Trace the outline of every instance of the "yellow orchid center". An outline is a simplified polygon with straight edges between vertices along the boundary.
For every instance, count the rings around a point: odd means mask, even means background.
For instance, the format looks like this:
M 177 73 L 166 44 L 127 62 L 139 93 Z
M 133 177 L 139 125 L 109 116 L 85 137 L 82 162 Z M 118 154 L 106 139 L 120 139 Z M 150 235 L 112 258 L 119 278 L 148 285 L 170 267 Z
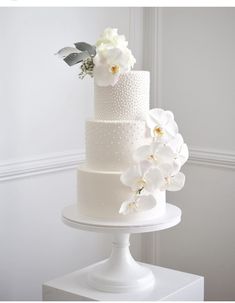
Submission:
M 153 161 L 157 161 L 157 159 L 155 155 L 153 154 L 152 153 L 149 157 L 149 160 Z
M 163 136 L 164 134 L 164 132 L 162 128 L 158 126 L 156 126 L 153 131 L 155 136 Z
M 137 203 L 135 201 L 130 203 L 129 202 L 128 207 L 130 209 L 137 209 L 138 207 Z
M 140 188 L 144 188 L 146 184 L 146 181 L 142 178 L 143 179 L 139 179 L 137 183 L 137 187 Z
M 115 74 L 119 72 L 120 68 L 120 66 L 118 65 L 113 65 L 111 68 L 112 75 L 113 74 Z
M 136 193 L 140 194 L 141 192 L 144 188 L 146 184 L 146 181 L 142 178 L 138 180 L 137 185 L 137 189 Z
M 166 184 L 168 184 L 168 186 L 171 182 L 170 177 L 165 177 Z

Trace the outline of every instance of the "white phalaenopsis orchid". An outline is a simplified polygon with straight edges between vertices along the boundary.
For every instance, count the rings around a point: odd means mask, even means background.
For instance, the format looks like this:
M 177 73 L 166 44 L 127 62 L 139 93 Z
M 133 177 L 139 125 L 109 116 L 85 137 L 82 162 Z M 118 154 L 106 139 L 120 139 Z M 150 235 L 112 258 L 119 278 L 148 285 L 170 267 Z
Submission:
M 171 191 L 178 191 L 182 189 L 185 183 L 185 175 L 181 172 L 179 172 L 179 167 L 173 163 L 172 165 L 167 163 L 160 165 L 160 167 L 159 168 L 164 178 L 164 182 L 160 189 L 162 191 L 166 190 Z
M 181 166 L 185 164 L 189 157 L 189 153 L 187 145 L 184 142 L 182 135 L 178 133 L 174 139 L 168 142 L 168 146 L 174 151 L 175 155 L 175 160 L 179 162 Z
M 108 85 L 114 86 L 118 80 L 120 75 L 121 74 L 130 70 L 133 65 L 133 59 L 131 54 L 129 50 L 127 49 L 122 50 L 118 48 L 112 48 L 108 49 L 104 48 L 99 49 L 101 50 L 97 50 L 97 53 L 93 60 L 94 66 L 93 73 L 95 81 L 98 86 L 110 86 Z
M 160 171 L 157 167 L 152 167 L 150 161 L 143 161 L 131 167 L 125 172 L 121 176 L 121 182 L 125 185 L 129 187 L 132 192 L 132 197 L 127 201 L 123 202 L 120 208 L 119 213 L 124 214 L 141 211 L 145 211 L 155 207 L 157 202 L 153 194 L 158 190 L 164 185 L 164 179 Z
M 120 74 L 130 71 L 133 67 L 136 61 L 129 48 L 127 48 L 127 44 L 128 44 L 123 35 L 118 35 L 117 29 L 107 28 L 97 42 L 96 55 L 93 60 L 94 64 L 93 74 L 95 81 L 98 86 L 114 86 L 117 82 L 119 78 Z
M 159 168 L 155 167 L 152 167 L 151 163 L 148 161 L 143 161 L 131 167 L 125 172 L 121 175 L 121 182 L 125 185 L 131 188 L 132 192 L 138 194 L 147 194 L 152 193 L 156 190 L 160 188 L 164 182 L 164 179 Z
M 146 139 L 147 144 L 139 147 L 138 149 L 134 151 L 133 158 L 135 165 L 129 168 L 126 172 L 121 175 L 121 179 L 122 183 L 130 187 L 133 195 L 131 199 L 122 203 L 119 213 L 125 214 L 150 209 L 154 207 L 157 203 L 156 199 L 157 195 L 157 191 L 177 191 L 183 188 L 185 181 L 185 176 L 180 170 L 182 165 L 186 162 L 189 156 L 188 147 L 184 142 L 182 136 L 178 132 L 178 127 L 174 119 L 173 113 L 169 111 L 165 111 L 161 109 L 154 109 L 149 112 L 146 121 L 151 133 L 151 137 Z
M 176 158 L 176 154 L 171 147 L 165 144 L 161 143 L 157 141 L 153 141 L 151 144 L 142 146 L 137 149 L 134 153 L 133 158 L 135 162 L 138 162 L 146 160 L 150 161 L 153 166 L 158 166 L 164 163 L 168 163 L 172 164 L 175 160 Z
M 169 111 L 165 111 L 161 109 L 151 109 L 146 119 L 147 126 L 149 127 L 151 134 L 147 144 L 139 147 L 138 149 L 134 151 L 133 158 L 135 165 L 129 168 L 126 172 L 121 175 L 121 179 L 122 183 L 130 187 L 133 195 L 131 199 L 122 203 L 119 213 L 125 214 L 150 209 L 157 205 L 156 196 L 157 191 L 177 191 L 183 188 L 185 181 L 185 176 L 180 170 L 181 166 L 187 161 L 189 154 L 187 145 L 184 142 L 182 136 L 178 132 L 178 127 L 174 119 L 173 113 Z
M 162 109 L 155 108 L 155 109 L 150 110 L 148 115 L 147 116 L 147 122 L 146 120 L 147 125 L 150 129 L 151 135 L 153 137 L 158 141 L 164 143 L 166 143 L 170 140 L 174 139 L 175 137 L 178 132 L 178 127 L 175 121 L 174 120 L 174 116 L 172 112 L 170 111 L 166 111 Z
M 149 210 L 155 207 L 157 202 L 156 201 L 155 197 L 152 195 L 142 195 L 138 196 L 134 195 L 133 196 L 130 200 L 123 202 L 119 210 L 119 213 L 125 215 L 137 212 Z

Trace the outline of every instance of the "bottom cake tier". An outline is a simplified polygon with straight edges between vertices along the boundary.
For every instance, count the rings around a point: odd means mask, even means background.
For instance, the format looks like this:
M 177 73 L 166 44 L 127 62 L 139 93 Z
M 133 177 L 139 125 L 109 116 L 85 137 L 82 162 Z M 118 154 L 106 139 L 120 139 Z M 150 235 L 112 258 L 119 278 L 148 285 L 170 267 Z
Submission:
M 120 178 L 121 172 L 115 172 L 97 171 L 89 169 L 84 165 L 83 165 L 78 168 L 77 180 L 78 184 L 78 201 L 77 201 L 79 213 L 83 216 L 96 219 L 101 219 L 107 221 L 123 221 L 133 223 L 144 220 L 158 218 L 164 214 L 166 206 L 165 192 L 156 192 L 157 203 L 155 207 L 150 210 L 128 214 L 127 215 L 119 214 L 121 203 L 131 198 L 131 193 L 129 188 L 121 183 Z

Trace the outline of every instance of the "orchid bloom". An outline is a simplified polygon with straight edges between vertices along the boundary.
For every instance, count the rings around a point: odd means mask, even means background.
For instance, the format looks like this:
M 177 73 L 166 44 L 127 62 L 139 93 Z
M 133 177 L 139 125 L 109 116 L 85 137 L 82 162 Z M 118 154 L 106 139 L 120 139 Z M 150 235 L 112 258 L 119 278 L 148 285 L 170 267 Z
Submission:
M 162 191 L 166 190 L 171 191 L 178 191 L 182 189 L 185 183 L 185 175 L 181 172 L 179 172 L 179 170 L 178 166 L 173 164 L 174 165 L 167 164 L 163 164 L 159 167 L 161 171 L 164 178 L 164 182 L 161 187 L 160 190 Z
M 168 146 L 174 151 L 175 155 L 175 159 L 179 162 L 181 166 L 185 164 L 189 157 L 189 153 L 187 145 L 184 142 L 182 135 L 178 133 L 174 139 L 168 142 Z
M 160 164 L 167 163 L 172 163 L 176 158 L 176 154 L 171 147 L 157 141 L 153 141 L 151 144 L 142 146 L 137 149 L 134 153 L 133 158 L 135 162 L 137 162 L 147 160 L 151 162 L 153 166 L 159 166 Z
M 155 190 L 160 188 L 164 180 L 160 171 L 158 167 L 152 167 L 150 162 L 146 161 L 143 161 L 138 164 L 134 165 L 121 175 L 121 182 L 125 185 L 131 188 L 132 191 L 137 194 L 144 193 L 153 193 Z
M 125 201 L 123 202 L 119 210 L 119 213 L 125 215 L 137 212 L 149 210 L 155 207 L 156 205 L 156 200 L 154 196 L 152 195 L 142 195 L 137 197 L 134 195 L 131 200 Z
M 147 125 L 150 129 L 151 135 L 155 140 L 160 142 L 165 143 L 172 139 L 174 139 L 176 135 L 178 132 L 178 127 L 175 121 L 174 120 L 174 116 L 172 112 L 170 111 L 165 111 L 162 109 L 155 108 L 155 109 L 150 110 L 146 120 Z
M 128 43 L 123 35 L 118 35 L 117 29 L 107 28 L 96 43 L 96 55 L 93 60 L 94 64 L 94 68 L 93 72 L 95 83 L 99 86 L 114 86 L 117 82 L 121 74 L 130 71 L 133 67 L 136 61 L 130 49 L 127 48 Z
M 132 212 L 147 210 L 153 208 L 157 203 L 155 198 L 153 194 L 156 190 L 161 188 L 164 183 L 164 179 L 160 171 L 157 167 L 151 167 L 151 163 L 148 161 L 143 161 L 131 167 L 125 172 L 121 176 L 121 182 L 130 188 L 132 192 L 132 196 L 130 200 L 123 202 L 120 208 L 119 213 L 126 214 Z

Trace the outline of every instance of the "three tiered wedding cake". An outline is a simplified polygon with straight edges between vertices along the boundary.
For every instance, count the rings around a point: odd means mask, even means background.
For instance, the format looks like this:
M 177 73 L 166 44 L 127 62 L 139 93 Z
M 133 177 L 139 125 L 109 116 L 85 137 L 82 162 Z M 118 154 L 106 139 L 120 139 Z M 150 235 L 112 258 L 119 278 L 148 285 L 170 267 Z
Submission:
M 132 199 L 132 191 L 125 185 L 121 182 L 120 178 L 123 172 L 127 170 L 133 163 L 133 154 L 139 147 L 147 143 L 146 132 L 146 128 L 144 119 L 149 110 L 149 72 L 143 71 L 130 71 L 121 75 L 115 86 L 101 87 L 95 85 L 95 120 L 88 120 L 86 124 L 86 164 L 78 169 L 78 208 L 80 213 L 85 215 L 108 220 L 135 220 L 142 217 L 143 218 L 161 215 L 165 208 L 165 191 L 157 193 L 158 202 L 154 208 L 147 212 L 134 212 L 130 215 L 123 216 L 119 211 L 123 201 L 127 201 Z
M 95 79 L 94 96 L 95 107 L 94 119 L 86 120 L 86 163 L 78 168 L 77 178 L 78 186 L 78 198 L 77 205 L 79 213 L 83 216 L 91 218 L 114 222 L 124 221 L 130 223 L 156 218 L 164 214 L 166 205 L 165 192 L 179 190 L 184 186 L 185 177 L 180 171 L 181 166 L 188 160 L 188 148 L 178 130 L 172 112 L 159 109 L 149 110 L 149 96 L 150 76 L 148 71 L 130 71 L 136 61 L 127 46 L 126 38 L 118 34 L 116 29 L 106 29 L 94 47 L 84 42 L 75 43 L 76 48 L 67 47 L 58 52 L 67 64 L 72 65 L 82 62 L 80 77 L 82 78 L 88 74 Z

